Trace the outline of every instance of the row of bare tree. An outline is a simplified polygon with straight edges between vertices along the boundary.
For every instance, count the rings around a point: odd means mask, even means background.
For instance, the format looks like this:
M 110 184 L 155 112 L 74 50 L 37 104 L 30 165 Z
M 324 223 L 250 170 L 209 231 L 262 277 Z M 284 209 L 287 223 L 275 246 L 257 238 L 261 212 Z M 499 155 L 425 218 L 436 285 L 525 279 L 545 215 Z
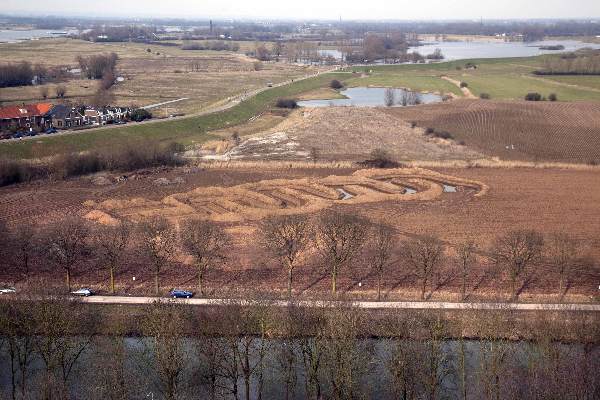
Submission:
M 517 299 L 520 292 L 528 285 L 538 269 L 550 272 L 556 277 L 556 286 L 561 294 L 568 289 L 570 277 L 581 262 L 582 253 L 577 241 L 565 234 L 554 235 L 546 242 L 540 233 L 530 230 L 517 230 L 498 236 L 494 243 L 485 248 L 470 240 L 457 243 L 451 248 L 435 235 L 423 235 L 401 240 L 395 230 L 385 224 L 375 224 L 356 216 L 326 210 L 314 219 L 303 215 L 289 215 L 270 218 L 259 224 L 257 246 L 268 254 L 269 262 L 277 262 L 286 273 L 288 297 L 292 296 L 296 271 L 306 265 L 310 257 L 330 274 L 332 295 L 338 293 L 338 278 L 353 264 L 359 262 L 377 278 L 377 299 L 381 300 L 383 287 L 390 276 L 398 271 L 405 271 L 418 279 L 422 300 L 445 281 L 459 278 L 462 300 L 466 300 L 475 288 L 473 281 L 482 276 L 482 270 L 488 270 L 496 274 L 495 286 L 501 286 L 501 278 L 509 278 L 511 298 Z M 42 229 L 23 223 L 11 231 L 0 227 L 7 239 L 0 242 L 0 249 L 6 253 L 2 258 L 10 271 L 27 279 L 39 264 L 48 263 L 65 274 L 67 289 L 71 289 L 72 274 L 79 264 L 95 256 L 97 266 L 106 272 L 111 292 L 115 293 L 115 278 L 126 265 L 133 251 L 147 259 L 153 275 L 156 295 L 160 294 L 160 279 L 166 267 L 187 257 L 197 272 L 198 291 L 203 294 L 207 272 L 232 260 L 232 240 L 221 225 L 201 219 L 186 220 L 177 226 L 164 218 L 150 218 L 135 226 L 125 221 L 113 226 L 93 226 L 74 216 Z M 448 264 L 453 264 L 452 272 L 445 268 Z
M 599 325 L 595 314 L 571 313 L 567 315 L 519 314 L 513 311 L 484 311 L 450 316 L 434 311 L 397 311 L 383 316 L 340 305 L 311 309 L 295 306 L 278 310 L 261 304 L 225 303 L 214 309 L 195 308 L 178 303 L 157 301 L 142 308 L 103 308 L 54 298 L 43 301 L 0 301 L 0 395 L 10 399 L 134 399 L 148 397 L 159 399 L 357 399 L 366 398 L 399 399 L 597 399 L 600 392 Z M 467 334 L 478 340 L 463 339 Z

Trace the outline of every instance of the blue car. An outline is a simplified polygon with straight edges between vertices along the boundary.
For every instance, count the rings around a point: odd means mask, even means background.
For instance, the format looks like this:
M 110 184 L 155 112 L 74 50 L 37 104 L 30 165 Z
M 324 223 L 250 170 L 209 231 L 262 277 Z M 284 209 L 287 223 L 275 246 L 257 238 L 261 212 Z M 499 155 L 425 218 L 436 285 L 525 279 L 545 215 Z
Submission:
M 50 134 L 57 133 L 57 130 L 54 128 L 50 128 L 45 131 L 46 134 Z
M 175 298 L 184 298 L 188 299 L 192 297 L 193 295 L 193 293 L 188 291 L 175 289 L 170 292 L 170 297 Z

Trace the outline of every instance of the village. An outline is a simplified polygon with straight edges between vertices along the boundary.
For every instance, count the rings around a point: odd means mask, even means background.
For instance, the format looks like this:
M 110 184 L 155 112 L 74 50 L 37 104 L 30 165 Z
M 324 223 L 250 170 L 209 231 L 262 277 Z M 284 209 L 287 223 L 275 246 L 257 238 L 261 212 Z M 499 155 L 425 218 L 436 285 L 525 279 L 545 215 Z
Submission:
M 60 130 L 72 130 L 83 129 L 110 124 L 125 124 L 131 120 L 133 110 L 128 107 L 109 106 L 96 108 L 83 105 L 77 106 L 66 104 L 36 103 L 0 107 L 0 139 L 17 139 L 25 137 L 56 133 Z

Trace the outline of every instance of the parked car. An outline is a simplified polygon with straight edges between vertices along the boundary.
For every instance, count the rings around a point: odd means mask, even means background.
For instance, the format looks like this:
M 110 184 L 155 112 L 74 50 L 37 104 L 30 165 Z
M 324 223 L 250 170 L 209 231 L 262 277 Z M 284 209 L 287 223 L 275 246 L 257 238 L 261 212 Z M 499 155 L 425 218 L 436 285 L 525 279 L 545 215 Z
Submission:
M 170 292 L 170 297 L 175 298 L 185 298 L 189 299 L 189 298 L 193 297 L 193 293 L 189 291 L 175 289 Z
M 54 128 L 50 128 L 46 130 L 45 133 L 47 134 L 51 134 L 59 132 L 57 131 L 58 130 Z
M 91 289 L 87 288 L 81 288 L 81 289 L 71 292 L 72 295 L 78 296 L 87 297 L 91 296 L 95 294 Z
M 267 87 L 273 87 L 273 83 L 272 82 L 268 82 L 267 85 Z
M 12 294 L 16 293 L 16 289 L 13 287 L 6 287 L 4 288 L 0 288 L 0 294 Z

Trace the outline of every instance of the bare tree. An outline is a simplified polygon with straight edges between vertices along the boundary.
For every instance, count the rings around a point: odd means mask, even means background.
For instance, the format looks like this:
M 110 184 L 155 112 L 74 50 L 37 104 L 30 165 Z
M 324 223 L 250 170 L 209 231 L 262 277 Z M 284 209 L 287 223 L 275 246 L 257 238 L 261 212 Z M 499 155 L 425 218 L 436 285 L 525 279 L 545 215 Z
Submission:
M 183 307 L 178 304 L 158 300 L 146 307 L 142 320 L 142 333 L 151 339 L 152 346 L 146 349 L 146 354 L 149 360 L 153 360 L 153 366 L 159 378 L 165 398 L 169 400 L 174 400 L 178 398 L 179 389 L 186 366 L 188 356 L 184 341 L 185 335 L 184 326 L 187 319 Z
M 45 399 L 58 398 L 68 398 L 68 389 L 70 380 L 79 360 L 90 345 L 95 334 L 95 327 L 98 322 L 93 320 L 94 314 L 84 313 L 76 301 L 53 298 L 35 302 L 33 306 L 33 321 L 36 333 L 34 345 L 43 363 L 44 368 L 43 389 Z
M 367 228 L 365 221 L 358 217 L 352 215 L 342 214 L 331 211 L 326 211 L 321 217 L 317 227 L 316 237 L 317 248 L 321 255 L 323 265 L 330 270 L 332 281 L 332 293 L 336 294 L 337 287 L 336 286 L 338 274 L 343 267 L 350 263 L 359 252 L 362 247 Z
M 156 217 L 143 222 L 140 226 L 142 241 L 142 246 L 150 258 L 153 266 L 155 278 L 155 294 L 160 295 L 160 274 L 162 269 L 165 265 L 173 260 L 176 249 L 176 243 L 177 235 L 175 229 L 167 219 L 163 217 Z
M 109 273 L 109 280 L 111 293 L 115 294 L 115 273 L 120 266 L 126 254 L 131 237 L 131 227 L 127 222 L 123 221 L 115 226 L 107 226 L 99 227 L 95 236 L 96 248 L 99 254 L 100 261 Z
M 412 267 L 421 282 L 421 299 L 425 299 L 425 295 L 428 282 L 431 281 L 439 266 L 444 252 L 444 247 L 440 239 L 434 236 L 427 235 L 421 238 L 404 242 L 403 248 L 403 255 L 405 259 Z
M 472 240 L 468 240 L 458 244 L 456 249 L 457 253 L 460 270 L 462 285 L 461 292 L 463 302 L 467 296 L 467 291 L 468 285 L 473 267 L 476 260 L 476 255 L 477 245 Z
M 49 95 L 49 91 L 47 86 L 41 86 L 39 90 L 40 95 L 44 100 L 47 99 L 48 95 Z
M 300 255 L 304 251 L 309 238 L 310 230 L 309 224 L 305 216 L 297 215 L 289 215 L 267 219 L 260 227 L 264 247 L 275 257 L 279 260 L 280 264 L 287 272 L 288 277 L 287 284 L 288 297 L 292 297 L 293 274 L 296 263 Z
M 0 304 L 0 332 L 2 332 L 2 338 L 6 341 L 6 345 L 10 366 L 11 392 L 11 399 L 17 399 L 17 389 L 20 393 L 20 398 L 23 399 L 27 398 L 28 390 L 28 381 L 31 371 L 34 358 L 34 336 L 32 332 L 35 327 L 33 323 L 31 313 L 28 307 L 31 304 L 27 302 L 4 302 Z M 0 340 L 0 350 L 2 350 L 2 340 Z
M 19 271 L 26 280 L 29 278 L 30 272 L 30 265 L 31 259 L 37 247 L 37 232 L 35 227 L 30 223 L 25 222 L 16 226 L 14 231 L 12 234 L 12 245 L 14 254 L 17 259 L 16 265 Z
M 548 259 L 555 272 L 559 274 L 559 292 L 561 296 L 565 293 L 568 287 L 571 270 L 574 266 L 578 257 L 579 249 L 576 241 L 566 233 L 559 233 L 552 235 L 548 250 Z
M 511 295 L 514 299 L 518 299 L 519 290 L 516 283 L 520 280 L 526 280 L 529 278 L 530 268 L 537 264 L 541 260 L 544 243 L 543 236 L 538 232 L 531 230 L 515 230 L 497 238 L 492 253 L 492 258 L 496 265 L 507 267 L 511 283 Z
M 44 239 L 47 249 L 47 255 L 49 260 L 64 270 L 66 274 L 66 284 L 69 291 L 71 291 L 71 275 L 73 269 L 84 256 L 87 249 L 87 245 L 86 241 L 89 234 L 89 229 L 86 223 L 78 217 L 69 217 L 49 228 L 51 229 L 45 233 Z
M 226 260 L 226 254 L 230 246 L 230 241 L 228 235 L 217 225 L 209 221 L 205 221 L 198 219 L 192 219 L 184 222 L 181 226 L 181 242 L 186 252 L 190 253 L 193 257 L 195 266 L 197 270 L 198 286 L 198 290 L 202 295 L 204 292 L 204 277 L 208 269 L 222 263 Z
M 313 163 L 314 164 L 316 164 L 319 158 L 319 149 L 313 146 L 310 150 L 309 157 Z
M 58 85 L 55 89 L 56 97 L 59 98 L 64 98 L 67 92 L 67 90 L 65 86 L 63 85 Z
M 386 88 L 384 92 L 384 104 L 388 107 L 392 107 L 395 103 L 396 102 L 394 89 L 392 88 Z
M 372 248 L 371 250 L 370 263 L 371 268 L 377 273 L 377 300 L 381 301 L 381 289 L 383 276 L 387 267 L 389 266 L 391 260 L 393 248 L 393 242 L 394 236 L 393 231 L 388 225 L 379 224 L 370 230 L 371 235 L 370 240 Z

